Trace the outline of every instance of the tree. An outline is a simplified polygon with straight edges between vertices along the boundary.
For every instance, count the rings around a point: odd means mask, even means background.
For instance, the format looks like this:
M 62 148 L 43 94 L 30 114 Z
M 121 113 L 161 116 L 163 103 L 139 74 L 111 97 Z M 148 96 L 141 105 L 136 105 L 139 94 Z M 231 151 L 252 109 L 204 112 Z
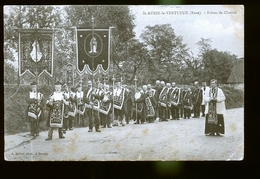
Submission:
M 237 60 L 237 56 L 228 52 L 220 52 L 215 49 L 214 49 L 207 52 L 203 55 L 203 59 L 204 67 L 203 76 L 204 76 L 206 81 L 208 81 L 213 78 L 217 79 L 219 82 L 220 83 L 226 83 L 229 77 L 233 67 Z
M 148 59 L 149 66 L 148 64 L 149 71 L 152 71 L 157 74 L 157 78 L 161 79 L 163 78 L 167 81 L 176 80 L 179 74 L 178 73 L 181 68 L 183 60 L 187 54 L 188 49 L 185 44 L 181 41 L 183 40 L 182 36 L 177 36 L 174 31 L 170 24 L 162 24 L 164 25 L 146 26 L 140 37 L 147 47 L 150 53 L 150 57 L 152 58 Z
M 199 55 L 200 57 L 204 55 L 203 54 L 207 53 L 208 51 L 212 50 L 211 44 L 210 43 L 212 42 L 210 38 L 207 39 L 201 38 L 201 40 L 196 43 L 199 47 L 199 51 L 200 53 Z

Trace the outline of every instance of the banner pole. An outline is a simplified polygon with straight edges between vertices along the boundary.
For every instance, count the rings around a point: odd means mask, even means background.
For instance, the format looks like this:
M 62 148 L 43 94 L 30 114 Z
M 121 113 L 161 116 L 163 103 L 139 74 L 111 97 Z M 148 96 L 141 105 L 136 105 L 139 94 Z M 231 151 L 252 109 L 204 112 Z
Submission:
M 137 82 L 136 84 L 137 81 L 136 74 L 134 79 L 135 83 L 135 93 L 136 95 L 137 87 Z M 137 103 L 135 103 L 136 112 L 135 116 L 136 114 L 136 122 L 137 120 Z

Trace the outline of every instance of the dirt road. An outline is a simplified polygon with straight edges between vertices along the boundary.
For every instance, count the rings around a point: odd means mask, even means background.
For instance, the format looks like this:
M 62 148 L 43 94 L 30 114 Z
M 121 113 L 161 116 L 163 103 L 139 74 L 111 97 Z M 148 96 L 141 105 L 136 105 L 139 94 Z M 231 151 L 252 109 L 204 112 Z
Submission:
M 41 132 L 38 138 L 30 141 L 30 140 L 24 142 L 9 149 L 7 144 L 13 140 L 11 136 L 5 137 L 5 159 L 11 161 L 119 161 L 123 160 L 128 161 L 150 161 L 148 160 L 157 161 L 165 160 L 172 161 L 209 160 L 242 160 L 244 155 L 244 108 L 229 109 L 224 117 L 225 123 L 225 134 L 221 137 L 204 135 L 205 118 L 197 118 L 174 120 L 167 122 L 160 122 L 140 124 L 133 124 L 133 122 L 125 126 L 121 126 L 110 128 L 104 128 L 101 133 L 95 132 L 88 133 L 88 128 L 76 128 L 65 135 L 66 139 L 58 139 L 58 131 L 54 131 L 53 139 L 50 141 L 44 141 L 47 136 L 47 131 Z

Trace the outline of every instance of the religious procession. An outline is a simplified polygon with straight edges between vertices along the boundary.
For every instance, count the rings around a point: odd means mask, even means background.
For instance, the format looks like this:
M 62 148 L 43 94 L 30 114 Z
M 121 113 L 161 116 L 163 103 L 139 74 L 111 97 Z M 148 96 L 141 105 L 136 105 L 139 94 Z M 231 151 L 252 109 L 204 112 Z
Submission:
M 114 88 L 105 83 L 97 82 L 94 86 L 90 79 L 87 83 L 87 87 L 85 90 L 80 82 L 75 86 L 69 86 L 58 81 L 55 84 L 55 90 L 48 99 L 45 104 L 42 104 L 43 94 L 37 90 L 37 85 L 35 81 L 31 83 L 32 92 L 31 90 L 27 100 L 28 106 L 28 116 L 31 122 L 31 129 L 30 133 L 33 138 L 39 136 L 38 122 L 41 117 L 41 108 L 45 105 L 49 108 L 49 114 L 48 119 L 40 121 L 46 121 L 46 125 L 49 126 L 48 136 L 45 140 L 52 140 L 53 130 L 57 128 L 59 137 L 61 139 L 65 138 L 65 134 L 69 131 L 80 127 L 84 127 L 88 128 L 88 132 L 101 132 L 101 128 L 109 128 L 130 125 L 129 121 L 134 120 L 134 125 L 148 123 L 164 122 L 168 122 L 172 120 L 188 120 L 191 118 L 200 118 L 205 119 L 205 135 L 215 135 L 219 136 L 225 133 L 224 123 L 225 103 L 225 96 L 222 90 L 217 87 L 217 80 L 212 79 L 209 87 L 205 81 L 200 85 L 198 81 L 195 81 L 193 86 L 183 85 L 179 85 L 174 82 L 165 84 L 164 81 L 157 80 L 155 84 L 145 84 L 139 87 L 135 86 L 134 90 L 126 85 L 123 85 L 120 81 L 115 83 Z

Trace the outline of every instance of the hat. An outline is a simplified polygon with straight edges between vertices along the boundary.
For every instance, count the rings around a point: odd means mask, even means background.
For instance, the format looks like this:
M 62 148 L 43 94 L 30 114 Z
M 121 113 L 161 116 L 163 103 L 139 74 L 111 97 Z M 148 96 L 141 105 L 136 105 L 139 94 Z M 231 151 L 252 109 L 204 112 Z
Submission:
M 38 84 L 34 81 L 30 84 L 32 85 L 36 85 Z
M 55 85 L 62 85 L 62 83 L 58 81 L 57 82 L 56 80 Z
M 210 83 L 217 83 L 217 80 L 216 79 L 212 79 L 211 78 Z

